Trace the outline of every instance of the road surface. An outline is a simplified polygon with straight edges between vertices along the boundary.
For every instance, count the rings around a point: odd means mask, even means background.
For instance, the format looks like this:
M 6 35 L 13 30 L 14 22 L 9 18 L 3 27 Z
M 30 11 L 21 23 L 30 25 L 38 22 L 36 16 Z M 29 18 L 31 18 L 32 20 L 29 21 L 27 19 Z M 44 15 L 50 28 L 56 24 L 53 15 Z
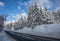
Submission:
M 17 41 L 15 40 L 4 32 L 5 31 L 1 31 L 0 34 L 0 41 Z
M 39 36 L 28 34 L 15 32 L 13 31 L 5 31 L 6 33 L 10 35 L 10 36 L 14 38 L 18 41 L 60 41 L 60 39 L 58 39 L 50 37 Z

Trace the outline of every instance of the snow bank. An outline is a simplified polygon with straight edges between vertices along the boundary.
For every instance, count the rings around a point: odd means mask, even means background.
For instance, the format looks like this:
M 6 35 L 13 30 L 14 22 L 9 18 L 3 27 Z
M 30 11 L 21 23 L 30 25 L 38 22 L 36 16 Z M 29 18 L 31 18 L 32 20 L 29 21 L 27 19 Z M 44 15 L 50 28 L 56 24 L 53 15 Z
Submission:
M 25 27 L 21 30 L 18 32 L 24 33 L 36 35 L 41 36 L 51 37 L 56 38 L 60 38 L 60 24 L 51 24 L 49 25 L 42 25 L 38 26 L 40 25 L 37 26 L 33 29 L 26 27 Z
M 1 31 L 0 34 L 0 41 L 15 41 L 13 38 L 8 35 L 3 31 Z

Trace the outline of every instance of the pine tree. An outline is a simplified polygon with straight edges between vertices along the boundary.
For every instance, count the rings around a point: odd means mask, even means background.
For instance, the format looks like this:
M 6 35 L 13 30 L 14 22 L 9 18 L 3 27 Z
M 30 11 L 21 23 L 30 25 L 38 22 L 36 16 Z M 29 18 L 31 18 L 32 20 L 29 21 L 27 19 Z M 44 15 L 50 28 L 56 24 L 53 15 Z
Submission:
M 29 9 L 28 16 L 28 20 L 27 18 L 28 22 L 28 25 L 33 28 L 35 27 L 33 26 L 35 26 L 42 23 L 41 20 L 42 22 L 41 17 L 42 11 L 41 13 L 38 7 L 36 1 L 33 7 L 33 4 L 31 9 L 31 6 Z
M 30 27 L 32 23 L 32 19 L 33 9 L 33 5 L 29 7 L 28 15 L 27 20 L 27 26 Z
M 54 14 L 55 23 L 59 23 L 60 21 L 60 9 L 57 9 L 57 11 L 52 13 Z
M 32 19 L 32 23 L 31 27 L 34 28 L 34 26 L 37 26 L 35 25 L 40 24 L 38 23 L 39 19 L 38 21 L 39 17 L 39 7 L 38 9 L 37 4 L 36 1 L 33 8 Z
M 48 11 L 45 5 L 44 12 L 44 17 L 43 24 L 47 24 L 51 23 L 50 13 Z
M 52 22 L 51 16 L 52 14 L 51 15 L 49 11 L 48 13 L 47 7 L 46 9 L 46 5 L 43 11 L 41 7 L 40 6 L 40 10 L 38 7 L 36 1 L 35 4 L 30 7 L 29 6 L 28 18 L 27 17 L 28 23 L 27 21 L 28 26 L 34 28 L 34 26 L 44 24 L 51 24 Z

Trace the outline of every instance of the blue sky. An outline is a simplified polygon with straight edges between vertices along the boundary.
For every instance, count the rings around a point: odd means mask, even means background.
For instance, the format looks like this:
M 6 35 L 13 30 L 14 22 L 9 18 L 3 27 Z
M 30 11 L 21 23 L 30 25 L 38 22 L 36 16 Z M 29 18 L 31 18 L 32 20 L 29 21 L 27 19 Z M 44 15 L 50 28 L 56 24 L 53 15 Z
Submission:
M 33 1 L 33 4 L 35 0 L 0 0 L 0 15 L 8 15 L 6 14 L 10 15 L 7 17 L 7 21 L 11 21 L 16 20 L 23 14 L 23 15 L 27 15 L 28 11 L 28 7 L 32 4 Z M 45 6 L 49 9 L 47 10 L 53 11 L 59 8 L 60 8 L 60 0 L 37 0 L 38 7 L 42 6 L 41 7 L 43 8 Z

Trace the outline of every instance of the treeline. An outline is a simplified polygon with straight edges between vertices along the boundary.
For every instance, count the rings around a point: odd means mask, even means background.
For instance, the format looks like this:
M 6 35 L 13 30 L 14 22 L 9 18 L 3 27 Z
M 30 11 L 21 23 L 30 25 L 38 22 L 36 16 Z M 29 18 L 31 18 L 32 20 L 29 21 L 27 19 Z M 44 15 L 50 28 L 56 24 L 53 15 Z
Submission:
M 36 1 L 35 4 L 30 6 L 28 12 L 28 16 L 27 17 L 25 16 L 21 16 L 21 17 L 17 22 L 8 24 L 7 25 L 6 27 L 10 29 L 13 28 L 16 30 L 18 29 L 22 29 L 24 27 L 31 27 L 33 29 L 36 25 L 49 24 L 59 23 L 60 21 L 60 9 L 59 9 L 55 12 L 51 11 L 53 12 L 49 11 L 48 10 L 45 6 L 43 10 L 40 6 L 40 8 L 38 8 Z

